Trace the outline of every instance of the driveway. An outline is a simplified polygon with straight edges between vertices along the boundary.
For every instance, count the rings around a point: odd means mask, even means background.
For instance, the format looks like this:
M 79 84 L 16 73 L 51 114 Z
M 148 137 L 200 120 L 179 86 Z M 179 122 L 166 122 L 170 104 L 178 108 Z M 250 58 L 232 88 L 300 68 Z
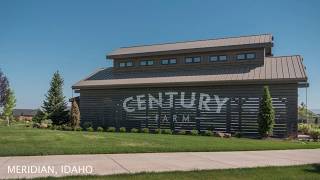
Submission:
M 216 169 L 243 168 L 252 167 L 275 166 L 301 165 L 303 164 L 320 163 L 320 149 L 310 149 L 306 150 L 283 150 L 261 151 L 248 151 L 226 152 L 190 152 L 168 153 L 149 153 L 127 154 L 108 154 L 86 155 L 61 155 L 39 156 L 27 156 L 5 157 L 0 157 L 0 178 L 6 179 L 15 178 L 29 178 L 51 176 L 59 176 L 82 175 L 86 174 L 105 175 L 124 173 L 153 172 L 174 171 L 188 171 L 193 170 Z

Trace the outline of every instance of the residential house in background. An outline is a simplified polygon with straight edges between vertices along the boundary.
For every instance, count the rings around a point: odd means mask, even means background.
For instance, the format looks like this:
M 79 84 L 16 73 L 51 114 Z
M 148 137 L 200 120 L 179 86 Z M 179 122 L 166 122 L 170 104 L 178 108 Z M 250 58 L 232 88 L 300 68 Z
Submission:
M 22 120 L 26 120 L 31 121 L 32 119 L 36 114 L 38 110 L 39 109 L 15 109 L 14 108 L 13 113 L 14 118 L 21 121 Z

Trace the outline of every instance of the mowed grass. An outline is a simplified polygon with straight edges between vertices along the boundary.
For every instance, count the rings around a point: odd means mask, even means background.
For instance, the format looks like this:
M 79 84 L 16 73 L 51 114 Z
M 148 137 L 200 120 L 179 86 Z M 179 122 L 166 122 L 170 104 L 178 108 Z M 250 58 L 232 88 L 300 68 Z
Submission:
M 260 140 L 241 138 L 224 138 L 201 136 L 179 135 L 152 134 L 134 133 L 117 133 L 95 132 L 62 131 L 54 130 L 47 130 L 21 127 L 17 126 L 8 127 L 0 126 L 0 156 L 44 155 L 71 154 L 90 154 L 113 153 L 131 153 L 154 152 L 180 152 L 219 151 L 237 151 L 262 150 L 304 149 L 320 148 L 320 142 L 304 142 L 284 140 Z
M 71 177 L 51 178 L 39 178 L 44 179 L 78 180 L 84 180 L 91 179 L 98 180 L 102 179 L 113 180 L 125 180 L 129 179 L 140 180 L 150 180 L 148 179 L 157 180 L 173 180 L 178 179 L 189 180 L 198 179 L 196 180 L 207 179 L 232 180 L 245 180 L 249 179 L 256 180 L 276 180 L 280 179 L 297 180 L 305 180 L 309 179 L 312 180 L 316 180 L 320 179 L 320 165 L 304 165 L 300 166 L 273 167 L 254 168 L 238 169 L 216 170 L 195 171 L 181 172 L 148 173 L 130 174 L 126 174 L 106 176 L 75 176 Z

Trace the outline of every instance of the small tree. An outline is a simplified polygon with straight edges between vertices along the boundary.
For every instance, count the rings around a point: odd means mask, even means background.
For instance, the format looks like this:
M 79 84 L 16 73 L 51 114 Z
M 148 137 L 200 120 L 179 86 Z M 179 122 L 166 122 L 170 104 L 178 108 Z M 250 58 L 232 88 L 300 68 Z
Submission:
M 80 114 L 79 107 L 76 101 L 77 100 L 73 100 L 71 110 L 71 116 L 70 114 L 71 118 L 70 116 L 71 126 L 74 128 L 76 128 L 80 126 Z
M 16 100 L 14 94 L 14 92 L 10 89 L 9 88 L 8 93 L 6 99 L 5 105 L 4 107 L 3 114 L 7 121 L 8 127 L 10 124 L 10 119 L 12 119 L 13 113 L 13 109 L 15 108 L 16 104 Z
M 65 98 L 63 94 L 63 80 L 58 71 L 54 73 L 54 74 L 50 84 L 50 88 L 46 96 L 46 99 L 43 104 L 44 113 L 48 114 L 48 119 L 52 120 L 53 124 L 57 125 L 66 123 L 69 120 L 68 115 L 68 111 L 66 105 Z
M 9 82 L 6 76 L 2 73 L 2 72 L 0 68 L 0 107 L 3 107 L 5 103 L 9 87 Z
M 272 104 L 272 99 L 269 91 L 269 87 L 268 86 L 264 86 L 264 90 L 262 100 L 260 104 L 258 123 L 258 130 L 262 138 L 263 137 L 267 137 L 271 135 L 272 134 L 273 124 L 274 126 L 275 113 Z

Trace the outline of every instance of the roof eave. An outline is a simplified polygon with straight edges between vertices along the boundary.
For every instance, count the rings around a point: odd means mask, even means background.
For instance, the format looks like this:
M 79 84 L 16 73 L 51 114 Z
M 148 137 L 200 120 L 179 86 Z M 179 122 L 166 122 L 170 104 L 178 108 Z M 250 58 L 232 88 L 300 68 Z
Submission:
M 166 87 L 191 86 L 198 86 L 219 85 L 240 85 L 247 84 L 245 85 L 262 84 L 295 84 L 299 85 L 300 88 L 302 83 L 303 84 L 308 84 L 307 78 L 297 78 L 295 79 L 283 79 L 261 80 L 236 80 L 216 81 L 212 81 L 190 82 L 173 82 L 167 83 L 169 82 L 163 83 L 150 83 L 128 84 L 116 84 L 118 85 L 110 84 L 86 85 L 76 84 L 71 87 L 75 90 L 88 89 L 126 89 L 144 87 L 162 87 L 165 85 Z
M 207 52 L 210 51 L 220 51 L 231 50 L 240 49 L 238 50 L 244 49 L 263 48 L 273 47 L 273 42 L 268 42 L 266 43 L 261 43 L 251 44 L 239 45 L 223 46 L 215 47 L 199 48 L 183 49 L 175 50 L 157 51 L 153 52 L 133 53 L 124 54 L 114 53 L 112 52 L 105 57 L 108 59 L 113 59 L 126 58 L 139 57 L 154 56 L 169 55 L 187 53 Z

